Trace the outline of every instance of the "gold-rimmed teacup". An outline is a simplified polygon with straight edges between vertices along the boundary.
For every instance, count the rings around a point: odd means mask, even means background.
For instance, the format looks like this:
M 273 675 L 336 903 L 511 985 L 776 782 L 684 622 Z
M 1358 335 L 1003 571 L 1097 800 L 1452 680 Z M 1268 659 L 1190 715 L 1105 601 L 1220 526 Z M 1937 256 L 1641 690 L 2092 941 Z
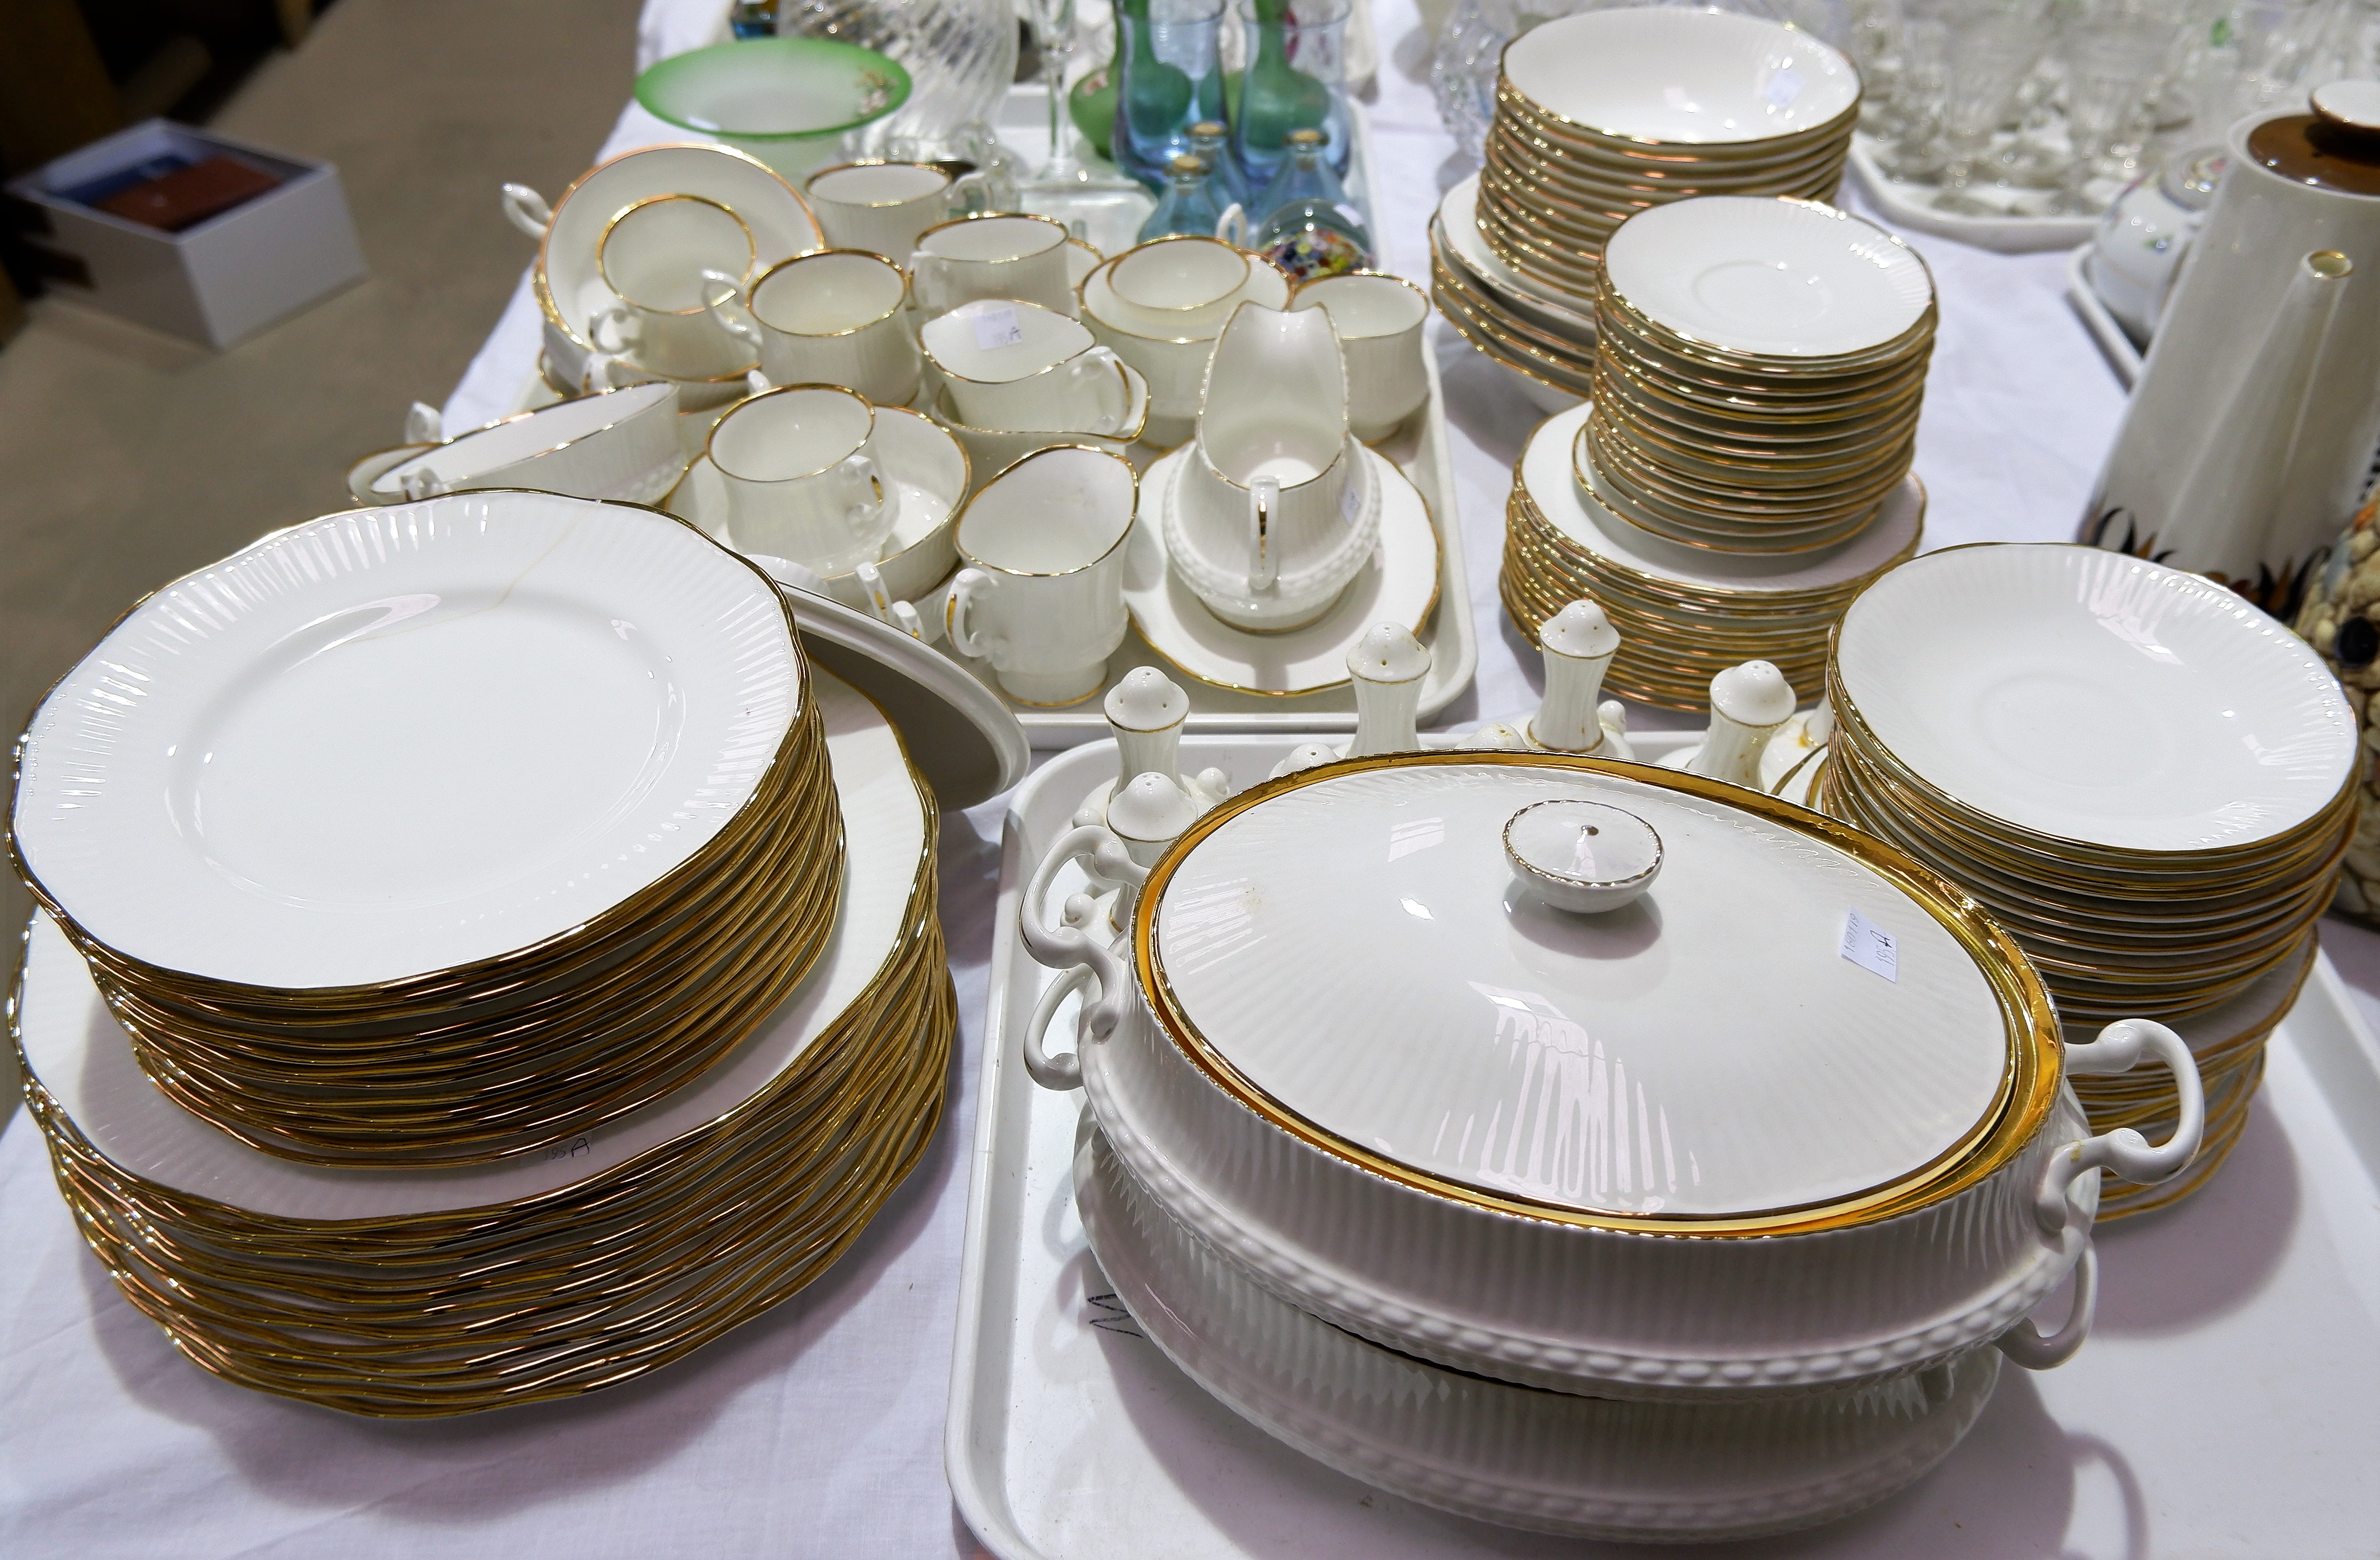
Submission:
M 744 343 L 723 329 L 707 306 L 706 289 L 723 283 L 741 288 L 755 265 L 757 250 L 750 227 L 724 203 L 698 195 L 671 194 L 638 201 L 610 219 L 596 250 L 599 274 L 618 300 L 595 314 L 589 323 L 589 337 L 600 351 L 626 360 L 645 371 L 674 378 L 707 379 L 744 371 L 752 357 Z
M 916 396 L 921 374 L 919 352 L 905 316 L 908 280 L 898 265 L 869 250 L 832 249 L 812 251 L 778 262 L 743 292 L 713 285 L 710 302 L 722 328 L 745 339 L 758 354 L 762 374 L 774 384 L 827 384 L 849 386 L 878 405 L 905 406 Z

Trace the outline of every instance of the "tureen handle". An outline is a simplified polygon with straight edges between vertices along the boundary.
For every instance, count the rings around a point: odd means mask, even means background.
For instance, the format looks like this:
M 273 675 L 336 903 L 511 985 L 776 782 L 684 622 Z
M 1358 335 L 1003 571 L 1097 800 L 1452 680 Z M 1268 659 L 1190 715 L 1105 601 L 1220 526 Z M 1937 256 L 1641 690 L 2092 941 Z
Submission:
M 1106 828 L 1094 824 L 1076 827 L 1056 842 L 1036 870 L 1019 907 L 1019 931 L 1028 954 L 1040 964 L 1067 972 L 1042 995 L 1023 1039 L 1026 1070 L 1044 1087 L 1062 1091 L 1081 1086 L 1078 1058 L 1049 1056 L 1042 1042 L 1043 1031 L 1064 996 L 1079 987 L 1085 974 L 1098 980 L 1100 996 L 1083 1005 L 1077 1022 L 1076 1044 L 1107 1038 L 1120 1020 L 1129 987 L 1123 962 L 1086 930 L 1093 908 L 1087 895 L 1070 896 L 1057 928 L 1043 923 L 1038 911 L 1059 870 L 1079 858 L 1095 886 L 1136 888 L 1147 878 L 1147 870 L 1133 862 L 1121 840 Z
M 2035 1192 L 2035 1216 L 2045 1235 L 2056 1245 L 2079 1216 L 2069 1196 L 2074 1180 L 2105 1166 L 2135 1184 L 2153 1184 L 2171 1178 L 2189 1164 L 2198 1151 L 2204 1125 L 2204 1092 L 2196 1063 L 2185 1042 L 2170 1028 L 2146 1019 L 2125 1019 L 2107 1026 L 2092 1042 L 2065 1047 L 2065 1068 L 2070 1075 L 2109 1075 L 2130 1071 L 2145 1050 L 2154 1053 L 2174 1075 L 2179 1099 L 2179 1123 L 2165 1143 L 2152 1146 L 2136 1129 L 2122 1127 L 2067 1144 L 2052 1155 Z
M 2075 1269 L 2075 1286 L 2069 1318 L 2057 1334 L 2045 1337 L 2029 1318 L 2022 1319 L 1994 1341 L 2004 1356 L 2016 1364 L 2028 1370 L 2048 1370 L 2063 1363 L 2078 1350 L 2090 1333 L 2095 1308 L 2095 1249 L 2085 1243 Z

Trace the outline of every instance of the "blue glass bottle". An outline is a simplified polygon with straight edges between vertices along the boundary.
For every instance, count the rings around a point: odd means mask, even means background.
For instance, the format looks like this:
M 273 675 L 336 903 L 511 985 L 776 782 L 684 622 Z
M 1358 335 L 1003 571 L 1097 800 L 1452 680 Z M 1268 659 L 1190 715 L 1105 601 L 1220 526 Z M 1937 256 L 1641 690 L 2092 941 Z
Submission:
M 1295 282 L 1371 267 L 1374 250 L 1366 218 L 1348 201 L 1339 178 L 1327 162 L 1325 135 L 1319 128 L 1303 128 L 1286 136 L 1287 157 L 1259 202 L 1266 214 L 1252 225 L 1248 247 L 1269 258 Z
M 1190 126 L 1223 117 L 1223 78 L 1220 52 L 1222 0 L 1116 0 L 1116 118 L 1109 150 L 1117 166 L 1161 195 L 1172 158 L 1191 152 Z
M 1214 237 L 1223 215 L 1214 180 L 1201 158 L 1186 152 L 1175 158 L 1171 165 L 1169 185 L 1156 209 L 1136 234 L 1141 243 L 1170 235 L 1193 234 L 1204 237 Z
M 1304 128 L 1321 131 L 1325 142 L 1324 160 L 1334 172 L 1344 176 L 1352 156 L 1344 67 L 1345 30 L 1351 12 L 1350 0 L 1241 0 L 1245 63 L 1233 83 L 1232 146 L 1248 188 L 1263 191 L 1286 161 L 1289 134 Z
M 1191 151 L 1204 162 L 1218 208 L 1237 202 L 1245 209 L 1251 204 L 1251 193 L 1230 148 L 1228 128 L 1219 120 L 1205 120 L 1190 127 Z

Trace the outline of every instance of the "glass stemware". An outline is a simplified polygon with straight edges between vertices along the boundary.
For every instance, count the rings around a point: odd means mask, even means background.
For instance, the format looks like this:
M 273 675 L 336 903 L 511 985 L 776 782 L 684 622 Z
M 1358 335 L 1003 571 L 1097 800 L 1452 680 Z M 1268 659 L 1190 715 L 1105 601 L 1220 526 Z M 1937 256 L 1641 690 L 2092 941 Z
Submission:
M 2065 71 L 2063 92 L 2069 152 L 2051 210 L 2066 214 L 2096 214 L 2107 203 L 2089 195 L 2088 188 L 2119 133 L 2146 108 L 2169 50 L 2176 20 L 2168 9 L 2152 0 L 2099 0 L 2064 30 L 2056 47 Z
M 1151 207 L 1150 197 L 1137 181 L 1087 165 L 1076 152 L 1076 136 L 1068 110 L 1067 68 L 1076 50 L 1078 18 L 1075 0 L 1031 0 L 1031 18 L 1040 58 L 1039 76 L 1047 92 L 1049 151 L 1042 164 L 1016 183 L 1020 209 L 1056 219 L 1074 236 L 1103 249 L 1114 247 L 1120 238 L 1128 243 Z
M 2049 0 L 1911 0 L 1907 28 L 1912 45 L 1926 55 L 1941 83 L 1942 188 L 1931 202 L 1937 209 L 1959 214 L 1998 215 L 2001 209 L 1975 194 L 1972 187 L 1997 182 L 1988 162 L 1993 134 L 2015 106 L 2017 96 L 2047 43 Z

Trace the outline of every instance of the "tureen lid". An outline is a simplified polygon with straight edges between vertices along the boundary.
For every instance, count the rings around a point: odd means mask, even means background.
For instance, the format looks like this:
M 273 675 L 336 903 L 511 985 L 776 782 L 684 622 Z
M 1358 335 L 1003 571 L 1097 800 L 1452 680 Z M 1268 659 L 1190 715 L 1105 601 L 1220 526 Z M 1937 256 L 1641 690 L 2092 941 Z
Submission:
M 1699 1228 L 1887 1217 L 1978 1179 L 2031 1137 L 2059 1081 L 2057 1022 L 2036 977 L 2013 945 L 1949 887 L 1890 847 L 1803 809 L 1689 774 L 1554 755 L 1465 752 L 1393 755 L 1328 765 L 1258 786 L 1205 815 L 1154 868 L 1135 913 L 1134 947 L 1143 990 L 1173 1043 L 1243 1103 L 1318 1147 L 1445 1196 L 1593 1224 Z M 1597 915 L 1562 909 L 1507 859 L 1505 827 L 1518 810 L 1560 798 L 1620 808 L 1658 835 L 1661 875 L 1642 898 Z

